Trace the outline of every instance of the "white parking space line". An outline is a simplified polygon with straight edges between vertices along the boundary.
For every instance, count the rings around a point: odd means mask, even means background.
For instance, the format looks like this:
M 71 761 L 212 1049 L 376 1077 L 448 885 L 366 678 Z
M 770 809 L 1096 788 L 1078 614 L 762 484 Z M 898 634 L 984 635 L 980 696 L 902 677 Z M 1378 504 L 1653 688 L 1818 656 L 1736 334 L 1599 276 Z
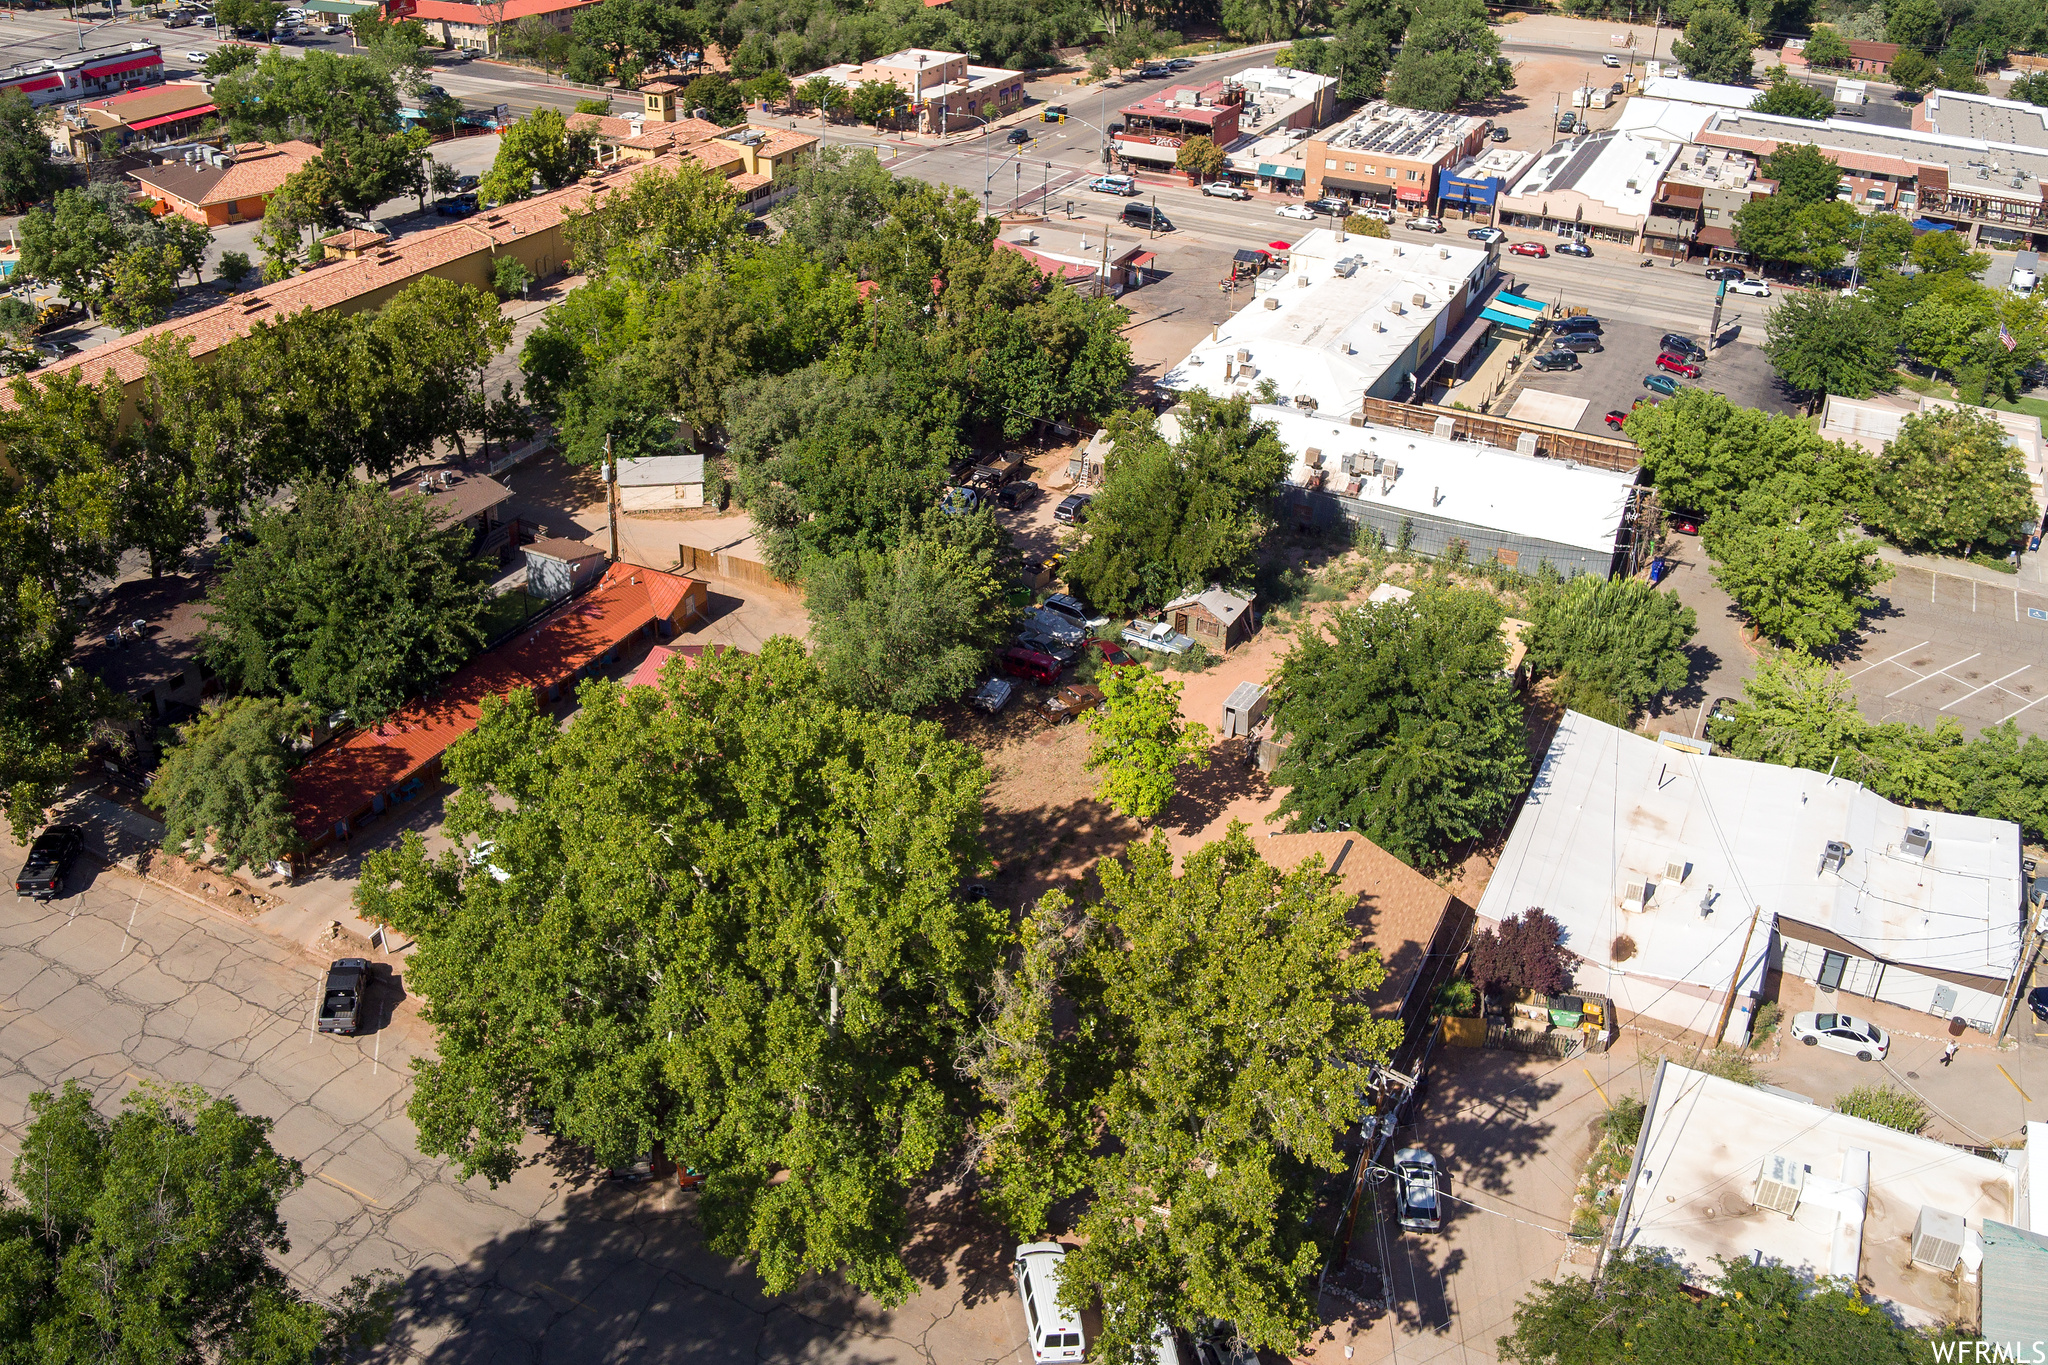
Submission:
M 2000 723 L 2011 720 L 2045 700 L 2048 700 L 2048 693 L 2002 718 Z
M 1848 675 L 1852 679 L 1859 676 L 1863 673 L 1883 666 L 1907 654 L 1912 653 L 1926 646 L 1931 641 L 1924 641 L 1910 648 L 1899 651 L 1893 655 L 1868 665 Z
M 1945 711 L 1976 696 L 1982 691 L 1997 687 L 2007 679 L 2027 670 L 2032 665 L 2024 665 L 1994 681 L 1983 685 L 1945 705 L 1938 709 Z M 2010 689 L 2000 689 L 2007 691 L 2011 696 Z
M 1947 669 L 1961 666 L 1982 655 L 1980 651 L 1965 658 L 1922 675 L 1917 676 L 1914 682 L 1909 683 L 1886 695 L 1887 700 L 1921 683 L 1940 677 L 1947 676 Z M 1949 676 L 1947 680 L 1959 682 L 1962 680 Z

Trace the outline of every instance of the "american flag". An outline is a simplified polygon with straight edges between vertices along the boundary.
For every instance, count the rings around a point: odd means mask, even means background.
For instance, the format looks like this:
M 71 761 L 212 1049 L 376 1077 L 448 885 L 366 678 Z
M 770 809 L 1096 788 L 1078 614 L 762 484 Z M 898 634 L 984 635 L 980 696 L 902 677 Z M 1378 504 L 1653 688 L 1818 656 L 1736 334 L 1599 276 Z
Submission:
M 2016 348 L 2016 340 L 2005 324 L 2001 320 L 1999 334 L 1999 338 L 2004 347 L 2010 352 Z

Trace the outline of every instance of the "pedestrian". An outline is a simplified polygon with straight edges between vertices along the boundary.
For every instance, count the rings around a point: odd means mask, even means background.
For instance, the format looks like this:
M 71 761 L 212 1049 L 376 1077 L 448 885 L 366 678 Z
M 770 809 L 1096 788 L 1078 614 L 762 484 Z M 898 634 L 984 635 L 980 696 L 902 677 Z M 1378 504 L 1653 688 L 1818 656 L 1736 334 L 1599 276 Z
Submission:
M 1952 1040 L 1947 1045 L 1940 1059 L 1940 1063 L 1944 1068 L 1949 1066 L 1959 1050 L 1959 1044 Z

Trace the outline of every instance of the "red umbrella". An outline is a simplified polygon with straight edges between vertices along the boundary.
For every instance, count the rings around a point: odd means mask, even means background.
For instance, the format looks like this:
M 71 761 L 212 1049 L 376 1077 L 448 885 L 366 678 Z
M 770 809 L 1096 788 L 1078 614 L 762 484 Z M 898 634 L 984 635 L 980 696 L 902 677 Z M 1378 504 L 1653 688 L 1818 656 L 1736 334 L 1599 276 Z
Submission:
M 1274 241 L 1269 243 L 1269 248 L 1277 251 L 1284 252 L 1291 250 L 1290 244 L 1283 241 Z

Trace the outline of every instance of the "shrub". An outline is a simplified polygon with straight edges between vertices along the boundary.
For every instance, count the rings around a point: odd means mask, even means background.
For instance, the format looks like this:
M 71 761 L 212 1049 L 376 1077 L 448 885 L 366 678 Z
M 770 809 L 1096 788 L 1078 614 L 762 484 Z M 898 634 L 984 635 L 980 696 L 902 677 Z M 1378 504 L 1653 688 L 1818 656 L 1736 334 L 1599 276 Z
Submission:
M 1757 1010 L 1753 1018 L 1750 1043 L 1752 1047 L 1761 1046 L 1775 1031 L 1780 1021 L 1782 1011 L 1780 1005 L 1774 1001 L 1765 1001 Z
M 250 258 L 244 253 L 237 251 L 229 251 L 221 254 L 216 263 L 216 276 L 231 287 L 238 286 L 251 272 L 253 268 Z
M 1438 992 L 1435 1004 L 1436 1013 L 1440 1016 L 1457 1017 L 1473 1017 L 1478 1015 L 1480 1006 L 1478 991 L 1472 982 L 1463 978 L 1456 978 L 1446 983 Z
M 1858 1087 L 1836 1099 L 1834 1106 L 1837 1112 L 1864 1119 L 1905 1132 L 1917 1134 L 1923 1130 L 1928 1120 L 1928 1113 L 1918 1097 L 1890 1085 L 1869 1085 Z
M 1482 930 L 1474 939 L 1471 956 L 1471 975 L 1480 988 L 1488 991 L 1525 989 L 1548 995 L 1559 994 L 1569 986 L 1570 974 L 1562 947 L 1563 926 L 1542 909 L 1531 907 L 1518 917 L 1508 917 L 1497 930 Z
M 1605 1119 L 1606 1133 L 1622 1146 L 1632 1146 L 1639 1138 L 1646 1111 L 1645 1103 L 1636 1096 L 1624 1096 L 1608 1109 Z
M 1741 1085 L 1754 1086 L 1760 1080 L 1752 1061 L 1740 1052 L 1716 1049 L 1701 1058 L 1695 1069 Z
M 520 296 L 534 277 L 517 257 L 506 255 L 497 258 L 492 270 L 492 288 L 501 301 Z
M 1617 964 L 1628 961 L 1636 955 L 1637 945 L 1630 935 L 1620 934 L 1613 939 L 1610 949 L 1610 961 Z

